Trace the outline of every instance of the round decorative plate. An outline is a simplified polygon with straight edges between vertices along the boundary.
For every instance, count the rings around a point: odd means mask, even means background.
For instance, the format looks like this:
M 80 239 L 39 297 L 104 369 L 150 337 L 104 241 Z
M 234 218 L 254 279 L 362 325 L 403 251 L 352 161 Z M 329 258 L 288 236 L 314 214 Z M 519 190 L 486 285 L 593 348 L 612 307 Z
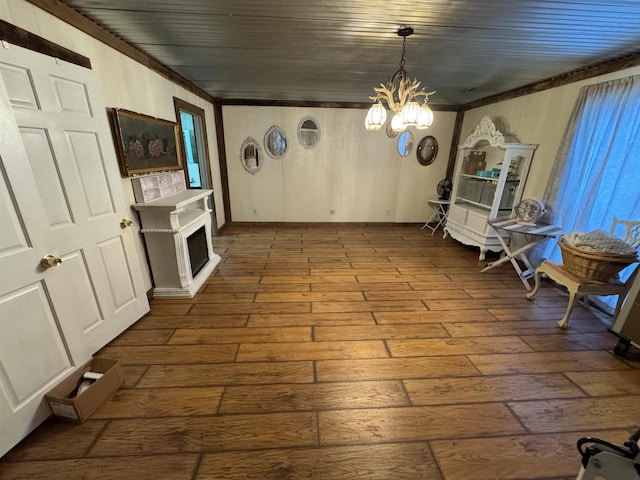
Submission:
M 391 122 L 388 122 L 386 126 L 386 133 L 389 138 L 395 138 L 399 133 L 399 132 L 392 129 L 391 126 Z
M 418 161 L 421 165 L 426 166 L 430 165 L 435 159 L 437 155 L 438 151 L 438 143 L 434 136 L 426 136 L 421 139 L 417 147 L 417 157 Z

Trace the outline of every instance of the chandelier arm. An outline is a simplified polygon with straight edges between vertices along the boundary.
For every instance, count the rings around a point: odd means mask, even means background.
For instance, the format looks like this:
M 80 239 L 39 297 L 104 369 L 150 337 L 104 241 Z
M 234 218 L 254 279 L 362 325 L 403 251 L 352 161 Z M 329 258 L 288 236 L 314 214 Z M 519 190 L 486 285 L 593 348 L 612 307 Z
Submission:
M 428 92 L 424 90 L 422 90 L 414 93 L 415 98 L 416 97 L 420 96 L 424 96 L 428 98 L 431 94 L 432 95 L 436 93 L 435 91 Z
M 403 105 L 413 97 L 423 96 L 427 97 L 436 92 L 427 92 L 423 90 L 419 91 L 415 91 L 419 82 L 407 86 L 402 82 L 398 87 L 398 101 L 395 100 L 394 95 L 395 87 L 390 83 L 386 85 L 380 83 L 381 87 L 374 87 L 373 89 L 377 92 L 377 96 L 370 96 L 369 98 L 374 101 L 382 99 L 386 101 L 390 109 L 396 111 L 400 110 Z
M 414 84 L 408 85 L 400 84 L 398 94 L 399 102 L 400 106 L 403 106 L 415 96 L 415 90 L 418 84 Z
M 395 111 L 397 107 L 393 97 L 393 85 L 386 86 L 380 83 L 381 87 L 374 87 L 374 91 L 378 92 L 379 95 L 382 94 L 382 98 L 386 101 L 390 109 Z

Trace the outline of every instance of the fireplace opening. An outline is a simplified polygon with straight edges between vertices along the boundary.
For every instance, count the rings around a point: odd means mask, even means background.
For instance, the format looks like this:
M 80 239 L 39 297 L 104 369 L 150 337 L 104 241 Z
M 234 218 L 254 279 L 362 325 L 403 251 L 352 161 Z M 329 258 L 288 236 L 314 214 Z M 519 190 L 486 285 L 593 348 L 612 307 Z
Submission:
M 192 277 L 195 277 L 209 261 L 208 250 L 205 227 L 204 225 L 187 238 L 187 244 L 189 255 Z

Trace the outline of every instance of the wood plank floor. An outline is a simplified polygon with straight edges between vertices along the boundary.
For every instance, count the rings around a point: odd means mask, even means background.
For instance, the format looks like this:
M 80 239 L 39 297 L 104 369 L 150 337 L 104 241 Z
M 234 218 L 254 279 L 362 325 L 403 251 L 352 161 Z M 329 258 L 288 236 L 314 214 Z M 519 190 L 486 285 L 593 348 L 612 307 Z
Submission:
M 569 480 L 577 476 L 581 460 L 574 444 L 582 436 L 595 436 L 620 444 L 640 425 L 640 361 L 618 359 L 611 351 L 617 340 L 607 332 L 607 318 L 576 307 L 568 332 L 555 327 L 568 301 L 563 292 L 546 285 L 532 302 L 509 264 L 482 274 L 477 252 L 412 225 L 232 225 L 214 238 L 214 247 L 223 260 L 193 300 L 154 300 L 149 314 L 98 353 L 123 361 L 126 385 L 86 423 L 78 426 L 50 419 L 0 460 L 0 479 L 133 479 L 137 480 L 288 479 Z

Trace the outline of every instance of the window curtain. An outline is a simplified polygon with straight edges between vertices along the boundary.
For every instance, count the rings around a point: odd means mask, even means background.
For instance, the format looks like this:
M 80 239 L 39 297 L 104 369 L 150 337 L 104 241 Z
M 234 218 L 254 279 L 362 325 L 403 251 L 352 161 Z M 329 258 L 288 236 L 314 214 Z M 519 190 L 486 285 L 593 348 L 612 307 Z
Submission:
M 598 229 L 609 231 L 614 216 L 619 219 L 640 220 L 640 74 L 613 81 L 582 87 L 572 113 L 562 142 L 557 154 L 543 199 L 549 210 L 547 217 L 548 222 L 562 227 L 565 232 L 587 232 Z M 556 261 L 561 261 L 560 249 L 555 242 L 549 241 L 542 244 L 532 252 L 532 259 L 537 263 L 546 258 Z

